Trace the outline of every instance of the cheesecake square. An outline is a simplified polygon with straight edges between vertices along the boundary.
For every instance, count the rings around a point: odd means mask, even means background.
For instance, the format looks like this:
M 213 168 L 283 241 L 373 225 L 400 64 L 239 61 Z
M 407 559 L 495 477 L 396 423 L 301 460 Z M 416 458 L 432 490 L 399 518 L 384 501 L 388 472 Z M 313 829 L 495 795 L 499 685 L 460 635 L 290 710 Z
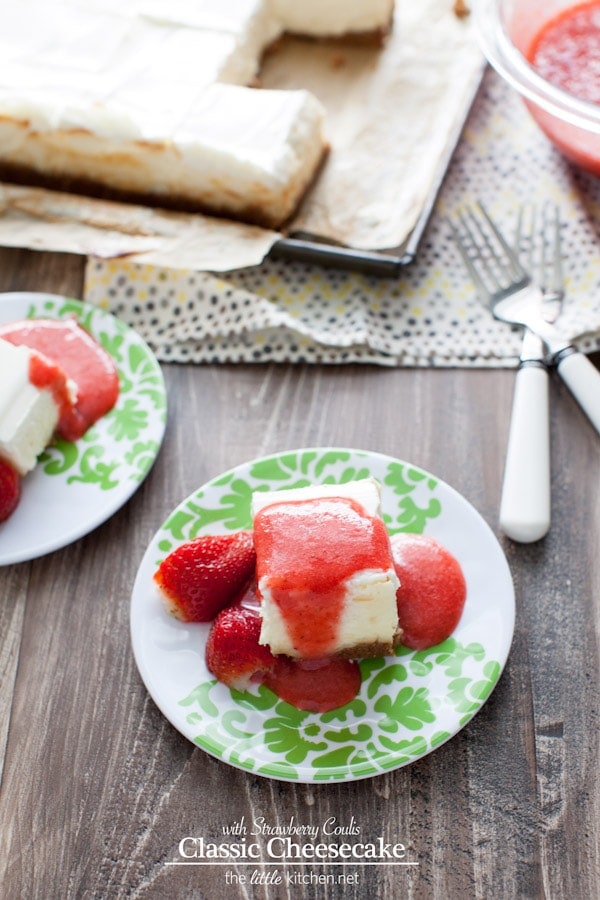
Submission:
M 373 477 L 338 485 L 331 484 L 270 492 L 255 492 L 251 498 L 257 566 L 257 587 L 261 602 L 262 623 L 260 641 L 275 653 L 303 659 L 316 659 L 334 656 L 351 659 L 392 654 L 400 638 L 396 599 L 399 583 L 393 564 L 388 532 L 381 516 L 379 483 Z

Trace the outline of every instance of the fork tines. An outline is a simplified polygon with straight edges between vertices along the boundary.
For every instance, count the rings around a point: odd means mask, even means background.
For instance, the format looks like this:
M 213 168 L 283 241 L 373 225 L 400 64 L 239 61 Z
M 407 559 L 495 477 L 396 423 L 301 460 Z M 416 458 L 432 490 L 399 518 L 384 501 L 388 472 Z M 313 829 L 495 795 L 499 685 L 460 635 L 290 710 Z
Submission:
M 538 212 L 536 206 L 520 207 L 518 215 L 515 236 L 515 245 L 516 251 L 528 272 L 535 273 L 537 283 L 544 293 L 555 294 L 563 289 L 564 282 L 561 247 L 561 223 L 559 206 L 548 202 L 543 204 L 539 223 L 537 222 Z
M 472 208 L 467 208 L 458 215 L 458 226 L 450 223 L 452 234 L 466 267 L 478 290 L 488 295 L 495 295 L 504 290 L 514 291 L 515 285 L 521 283 L 524 288 L 530 283 L 529 276 L 511 247 L 491 218 L 482 204 L 477 202 L 478 213 Z

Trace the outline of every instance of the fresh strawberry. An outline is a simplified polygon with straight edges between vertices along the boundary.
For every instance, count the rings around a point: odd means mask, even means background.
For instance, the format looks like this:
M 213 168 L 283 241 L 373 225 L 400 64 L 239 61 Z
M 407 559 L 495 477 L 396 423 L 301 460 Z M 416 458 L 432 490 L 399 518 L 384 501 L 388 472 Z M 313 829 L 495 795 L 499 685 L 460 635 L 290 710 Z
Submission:
M 461 616 L 466 597 L 466 583 L 460 564 L 452 554 L 434 539 L 424 535 L 399 533 L 391 537 L 392 558 L 400 583 L 397 593 L 399 624 L 403 631 L 401 643 L 412 649 L 423 649 L 438 644 L 453 632 Z
M 174 616 L 184 622 L 209 622 L 223 609 L 236 599 L 254 575 L 256 559 L 252 531 L 240 531 L 233 534 L 202 536 L 181 545 L 164 559 L 155 573 L 154 578 L 165 600 L 165 605 Z
M 15 510 L 19 502 L 21 494 L 21 483 L 19 475 L 15 469 L 6 460 L 0 459 L 0 522 L 5 521 Z
M 219 681 L 238 690 L 246 690 L 252 682 L 261 682 L 267 674 L 273 670 L 277 660 L 266 646 L 259 644 L 261 621 L 259 607 L 236 604 L 223 610 L 213 622 L 207 641 L 205 654 L 207 667 Z

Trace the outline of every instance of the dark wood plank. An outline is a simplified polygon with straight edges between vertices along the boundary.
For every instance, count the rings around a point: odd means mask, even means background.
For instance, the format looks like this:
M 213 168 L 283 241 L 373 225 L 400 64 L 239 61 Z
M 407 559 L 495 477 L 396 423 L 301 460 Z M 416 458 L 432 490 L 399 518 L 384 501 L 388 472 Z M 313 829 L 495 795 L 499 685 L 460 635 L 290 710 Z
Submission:
M 0 247 L 0 291 L 36 291 L 60 294 L 81 299 L 82 295 L 85 262 L 79 255 L 63 253 L 59 254 L 41 253 L 25 249 L 12 249 Z

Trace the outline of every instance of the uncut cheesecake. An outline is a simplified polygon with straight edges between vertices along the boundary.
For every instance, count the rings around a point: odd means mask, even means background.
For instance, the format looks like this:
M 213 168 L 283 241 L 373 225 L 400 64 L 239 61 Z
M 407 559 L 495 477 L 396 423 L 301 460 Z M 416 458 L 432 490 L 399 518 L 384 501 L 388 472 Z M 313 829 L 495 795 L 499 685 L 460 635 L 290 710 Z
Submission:
M 333 656 L 350 659 L 391 655 L 400 638 L 396 599 L 399 582 L 394 569 L 388 533 L 380 514 L 380 485 L 370 478 L 341 485 L 325 485 L 271 492 L 255 492 L 252 499 L 258 587 L 262 619 L 260 643 L 268 646 L 272 652 L 306 660 Z
M 285 0 L 62 0 L 21 0 L 4 8 L 0 36 L 0 179 L 184 210 L 211 213 L 279 229 L 293 216 L 326 157 L 329 148 L 324 135 L 324 108 L 307 90 L 269 91 L 254 87 L 264 52 L 286 31 L 318 37 L 370 34 L 381 38 L 391 26 L 394 0 L 311 0 L 307 4 Z

